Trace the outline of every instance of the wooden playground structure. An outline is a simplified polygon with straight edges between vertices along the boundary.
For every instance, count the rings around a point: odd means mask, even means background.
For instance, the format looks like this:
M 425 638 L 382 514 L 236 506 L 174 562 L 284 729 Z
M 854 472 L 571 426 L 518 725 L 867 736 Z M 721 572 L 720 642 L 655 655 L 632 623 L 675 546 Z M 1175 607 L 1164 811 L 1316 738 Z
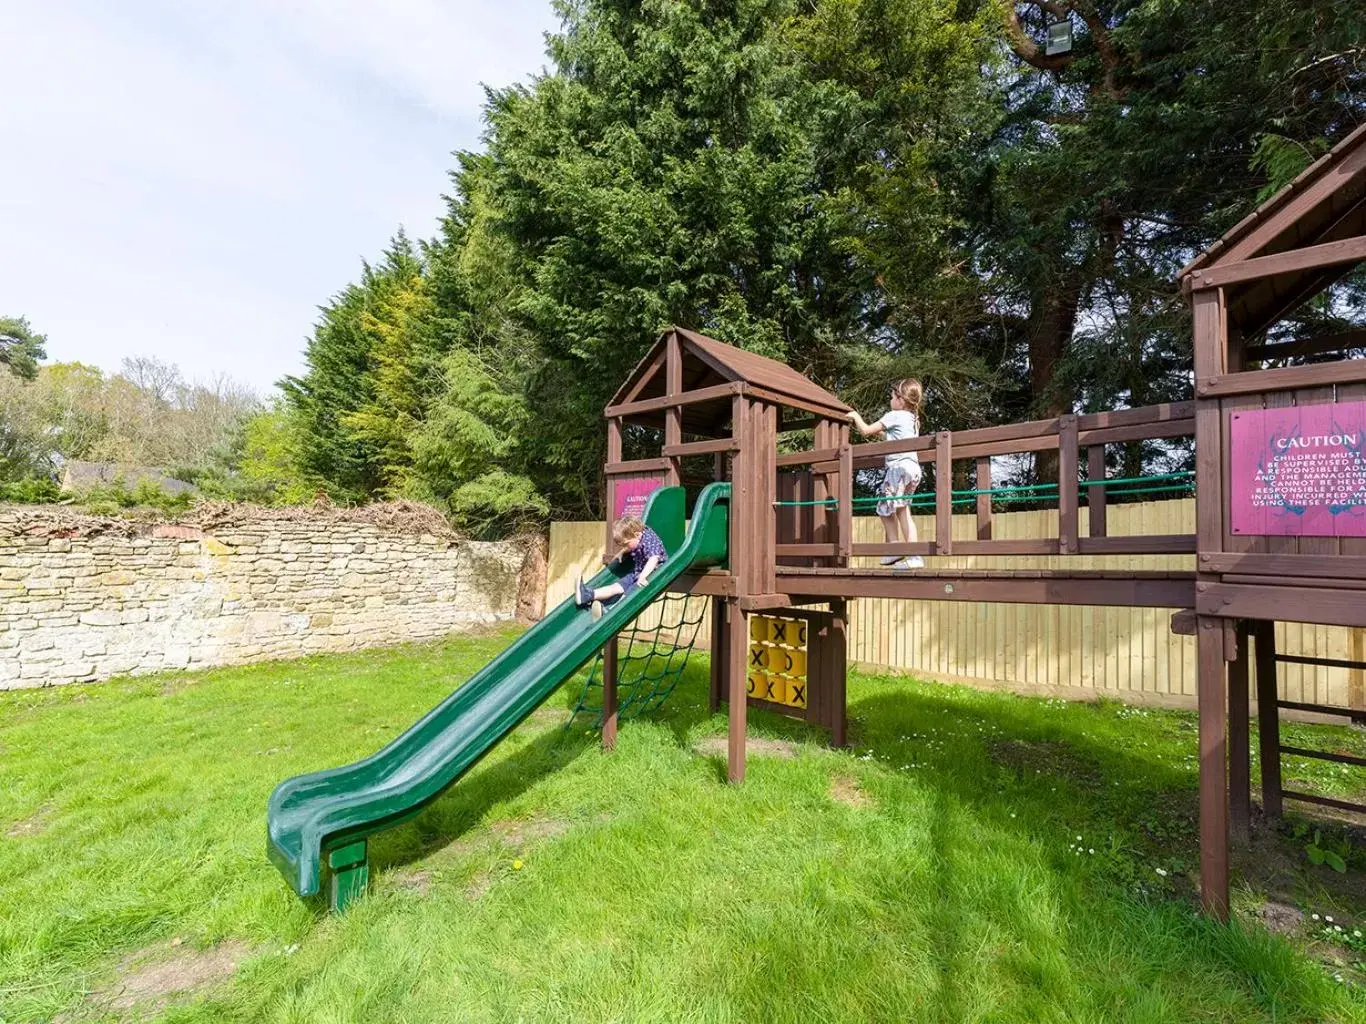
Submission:
M 1356 667 L 1355 663 L 1277 654 L 1272 627 L 1277 620 L 1366 626 L 1366 359 L 1347 356 L 1366 347 L 1366 330 L 1291 342 L 1267 342 L 1267 331 L 1366 260 L 1366 129 L 1362 127 L 1188 265 L 1178 279 L 1194 310 L 1194 396 L 1192 401 L 928 435 L 902 441 L 852 444 L 846 405 L 791 367 L 680 328 L 667 330 L 606 407 L 608 515 L 618 516 L 651 489 L 696 478 L 699 461 L 707 479 L 731 481 L 729 568 L 682 576 L 673 590 L 712 598 L 712 705 L 729 704 L 728 774 L 733 783 L 745 778 L 746 709 L 752 704 L 821 724 L 839 746 L 845 742 L 846 602 L 862 597 L 957 601 L 1176 608 L 1172 630 L 1196 634 L 1198 651 L 1201 889 L 1206 911 L 1222 919 L 1228 914 L 1230 834 L 1246 836 L 1250 822 L 1249 663 L 1255 660 L 1264 812 L 1274 818 L 1288 799 L 1358 810 L 1366 808 L 1280 787 L 1281 753 L 1366 766 L 1366 759 L 1283 746 L 1278 736 L 1280 708 L 1366 719 L 1344 708 L 1277 699 L 1277 663 Z M 1197 527 L 1195 535 L 1107 536 L 1106 496 L 1135 481 L 1107 477 L 1106 446 L 1194 438 Z M 899 452 L 916 452 L 926 469 L 923 502 L 934 510 L 935 538 L 913 544 L 855 543 L 856 474 Z M 992 488 L 993 458 L 1057 452 L 1057 536 L 1024 541 L 992 538 L 992 504 L 1013 488 Z M 1194 555 L 1194 571 L 893 569 L 864 567 L 854 560 L 892 555 Z M 751 618 L 779 616 L 807 624 L 803 703 L 751 694 Z M 618 658 L 615 641 L 603 651 L 604 745 L 615 743 Z M 657 456 L 624 460 L 623 449 L 632 431 L 662 438 Z M 955 504 L 973 506 L 976 539 L 954 541 L 950 527 Z M 780 436 L 798 430 L 814 433 L 811 450 L 780 453 Z M 1080 534 L 1078 507 L 1089 505 L 1089 530 Z

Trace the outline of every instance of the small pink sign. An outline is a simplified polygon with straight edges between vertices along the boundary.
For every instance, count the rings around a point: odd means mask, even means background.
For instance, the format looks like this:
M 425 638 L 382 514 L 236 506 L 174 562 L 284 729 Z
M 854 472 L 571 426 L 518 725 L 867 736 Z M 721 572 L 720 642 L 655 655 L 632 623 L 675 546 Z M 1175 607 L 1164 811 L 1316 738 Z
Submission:
M 619 478 L 614 481 L 613 520 L 626 516 L 641 518 L 651 495 L 662 486 L 663 478 L 654 476 L 633 477 Z
M 1230 525 L 1233 534 L 1366 537 L 1366 401 L 1242 411 L 1229 414 L 1231 495 Z

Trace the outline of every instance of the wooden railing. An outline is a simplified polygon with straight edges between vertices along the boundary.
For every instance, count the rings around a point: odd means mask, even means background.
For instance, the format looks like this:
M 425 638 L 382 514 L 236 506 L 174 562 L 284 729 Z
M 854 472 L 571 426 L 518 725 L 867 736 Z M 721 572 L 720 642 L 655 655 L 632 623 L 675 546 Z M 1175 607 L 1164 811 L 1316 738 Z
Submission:
M 785 505 L 815 506 L 832 537 L 821 542 L 799 530 L 795 541 L 776 545 L 779 558 L 833 558 L 844 564 L 854 556 L 913 555 L 1035 555 L 1187 554 L 1196 551 L 1195 534 L 1110 537 L 1106 526 L 1105 444 L 1174 439 L 1195 434 L 1194 403 L 1184 402 L 1103 413 L 1065 416 L 1002 426 L 926 435 L 914 438 L 783 454 L 776 459 L 779 470 L 801 468 L 824 481 L 821 491 L 834 497 Z M 935 467 L 936 488 L 932 497 L 936 539 L 914 543 L 853 543 L 854 473 L 883 465 L 887 456 L 913 452 Z M 1049 451 L 1057 451 L 1061 478 L 1056 490 L 1059 516 L 1056 538 L 996 540 L 992 538 L 992 507 L 1010 488 L 992 489 L 992 458 Z M 973 504 L 977 527 L 975 540 L 953 540 L 951 526 L 955 504 Z M 974 487 L 968 491 L 952 491 L 953 464 L 972 461 Z M 1084 489 L 1090 510 L 1088 536 L 1079 536 L 1079 495 Z M 1086 479 L 1078 474 L 1080 451 L 1087 448 Z

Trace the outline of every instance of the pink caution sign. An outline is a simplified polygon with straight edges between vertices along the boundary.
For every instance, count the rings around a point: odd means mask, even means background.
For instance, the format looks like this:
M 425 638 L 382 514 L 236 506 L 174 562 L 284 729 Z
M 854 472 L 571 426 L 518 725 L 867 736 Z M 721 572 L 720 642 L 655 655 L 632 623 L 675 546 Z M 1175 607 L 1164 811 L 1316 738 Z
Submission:
M 663 483 L 662 477 L 653 476 L 616 478 L 613 490 L 613 520 L 627 516 L 638 518 L 643 516 L 649 498 Z
M 1231 528 L 1233 534 L 1360 537 L 1366 536 L 1366 401 L 1233 412 L 1229 415 Z

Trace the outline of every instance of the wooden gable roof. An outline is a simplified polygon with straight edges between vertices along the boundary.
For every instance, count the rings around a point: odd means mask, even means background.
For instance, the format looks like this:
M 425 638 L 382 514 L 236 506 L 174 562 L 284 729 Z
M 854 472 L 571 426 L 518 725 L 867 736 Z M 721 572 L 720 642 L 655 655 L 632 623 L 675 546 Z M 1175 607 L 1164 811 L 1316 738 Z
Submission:
M 843 419 L 851 407 L 788 365 L 679 327 L 668 328 L 618 389 L 607 410 L 664 397 L 666 393 L 666 357 L 670 336 L 678 337 L 682 365 L 681 384 L 683 392 L 731 386 L 729 391 L 707 402 L 694 402 L 683 406 L 683 430 L 688 433 L 711 433 L 728 421 L 731 414 L 730 396 L 741 392 L 831 418 Z M 631 421 L 658 425 L 663 423 L 663 409 L 629 414 Z
M 1366 235 L 1366 125 L 1362 125 L 1183 268 L 1177 279 L 1188 289 L 1199 281 L 1215 279 L 1216 268 Z M 1229 325 L 1247 337 L 1257 335 L 1353 269 L 1359 259 L 1311 267 L 1296 266 L 1296 260 L 1288 254 L 1285 259 L 1258 265 L 1266 273 L 1227 286 Z

